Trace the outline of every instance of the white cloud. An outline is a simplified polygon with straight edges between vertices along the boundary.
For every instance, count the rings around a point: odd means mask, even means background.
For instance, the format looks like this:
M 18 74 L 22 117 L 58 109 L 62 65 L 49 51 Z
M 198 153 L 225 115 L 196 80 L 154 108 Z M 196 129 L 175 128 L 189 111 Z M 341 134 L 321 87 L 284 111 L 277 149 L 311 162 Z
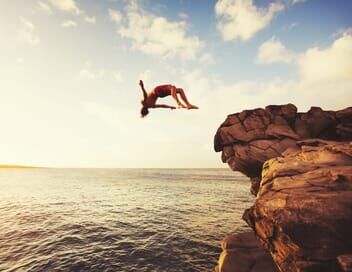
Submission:
M 46 3 L 41 1 L 38 1 L 37 3 L 39 8 L 43 11 L 48 15 L 51 15 L 52 13 L 51 7 Z
M 282 29 L 281 27 L 282 31 L 288 31 L 298 26 L 298 23 L 296 22 L 294 22 L 290 24 L 282 27 Z
M 94 24 L 96 23 L 96 18 L 93 16 L 85 16 L 84 19 L 86 22 Z
M 76 27 L 77 25 L 78 24 L 74 21 L 70 20 L 67 20 L 63 22 L 62 25 L 63 27 L 67 28 Z
M 114 78 L 117 82 L 122 82 L 123 79 L 122 74 L 120 71 L 115 71 L 113 72 L 112 73 L 112 74 Z
M 298 65 L 300 74 L 303 79 L 309 81 L 329 81 L 352 80 L 352 35 L 347 30 L 342 36 L 336 39 L 330 47 L 323 49 L 317 47 L 308 49 L 307 51 L 298 58 Z
M 286 80 L 279 78 L 275 78 L 263 81 L 258 80 L 248 81 L 239 81 L 233 84 L 227 84 L 212 77 L 196 71 L 185 71 L 181 77 L 183 80 L 182 87 L 185 88 L 187 96 L 190 98 L 191 102 L 199 106 L 203 114 L 198 118 L 203 119 L 208 124 L 219 124 L 228 114 L 240 111 L 246 109 L 250 109 L 258 107 L 264 107 L 271 104 L 282 104 L 293 103 L 302 111 L 308 110 L 312 106 L 319 106 L 325 109 L 341 109 L 350 106 L 350 102 L 352 98 L 352 80 L 347 81 L 329 82 L 308 82 L 303 79 L 293 80 Z M 201 124 L 201 120 L 197 120 L 197 124 Z
M 132 40 L 132 49 L 140 51 L 147 54 L 165 57 L 174 57 L 178 56 L 185 60 L 194 59 L 199 50 L 205 45 L 197 36 L 191 36 L 186 33 L 186 26 L 185 22 L 169 21 L 166 17 L 155 16 L 152 14 L 147 12 L 139 7 L 136 1 L 133 1 L 128 3 L 127 10 L 126 23 L 122 25 L 120 17 L 115 18 L 109 10 L 111 18 L 118 23 L 118 34 L 121 36 Z
M 106 72 L 103 70 L 95 71 L 92 69 L 88 68 L 84 68 L 80 70 L 77 77 L 80 80 L 93 80 L 101 78 L 105 75 Z
M 291 4 L 294 5 L 302 2 L 306 2 L 308 0 L 291 0 Z
M 184 13 L 185 12 L 181 12 L 180 11 L 179 16 L 182 20 L 187 20 L 189 18 L 188 14 Z
M 82 13 L 82 10 L 78 7 L 76 2 L 74 1 L 76 0 L 50 0 L 50 3 L 56 8 L 63 11 L 68 12 L 75 15 L 78 15 Z
M 39 38 L 35 33 L 35 27 L 32 22 L 22 17 L 20 17 L 20 27 L 19 27 L 17 35 L 18 35 L 18 40 L 22 43 L 28 44 L 32 46 L 38 45 L 40 43 L 40 39 Z
M 200 56 L 199 61 L 200 64 L 208 65 L 216 63 L 215 62 L 213 55 L 209 53 L 204 53 L 204 54 Z
M 114 21 L 116 23 L 120 23 L 122 19 L 122 16 L 120 11 L 112 9 L 109 9 L 109 15 L 112 21 Z
M 352 80 L 352 34 L 350 29 L 346 29 L 328 48 L 321 48 L 315 47 L 307 49 L 304 53 L 295 53 L 290 51 L 278 40 L 274 37 L 263 43 L 258 50 L 257 61 L 260 63 L 271 63 L 278 62 L 295 63 L 297 66 L 297 70 L 302 81 L 307 82 L 316 82 L 339 81 Z
M 184 81 L 179 84 L 184 88 L 187 95 L 191 102 L 198 106 L 204 105 L 206 103 L 212 103 L 213 96 L 212 94 L 217 90 L 221 89 L 222 82 L 218 82 L 214 76 L 205 76 L 201 70 L 197 69 L 198 70 L 182 70 L 180 74 L 180 78 Z M 216 106 L 216 102 L 214 101 L 214 102 Z
M 278 40 L 274 37 L 272 37 L 272 38 L 266 41 L 259 47 L 259 51 L 257 57 L 257 61 L 260 63 L 267 63 L 282 62 L 289 63 L 294 61 L 296 57 L 294 53 L 287 50 L 283 44 Z
M 331 35 L 332 36 L 330 37 L 335 39 L 340 37 L 344 35 L 352 35 L 352 27 L 348 28 L 343 28 L 338 30 Z
M 87 79 L 91 80 L 96 78 L 96 74 L 91 71 L 86 69 L 82 69 L 82 71 L 81 69 L 78 75 L 78 79 Z
M 254 36 L 254 34 L 263 29 L 271 22 L 275 14 L 284 9 L 284 5 L 279 2 L 272 3 L 266 8 L 257 8 L 253 2 L 253 0 L 218 0 L 215 6 L 215 13 L 218 18 L 217 27 L 225 41 L 229 41 L 237 38 L 244 41 L 249 39 Z
M 274 80 L 259 85 L 255 82 L 252 83 L 252 90 L 261 90 L 271 101 L 265 102 L 273 103 L 293 102 L 303 110 L 307 109 L 311 106 L 319 106 L 326 109 L 340 109 L 349 106 L 352 98 L 352 33 L 347 29 L 342 35 L 334 40 L 331 45 L 325 48 L 320 48 L 316 47 L 307 49 L 304 53 L 293 53 L 287 50 L 280 42 L 273 39 L 268 41 L 274 44 L 265 54 L 259 50 L 258 58 L 268 63 L 276 61 L 287 61 L 294 62 L 299 76 L 296 81 L 290 80 Z M 260 94 L 256 94 L 252 101 L 255 105 L 255 100 L 260 98 Z M 265 96 L 260 99 L 266 101 Z M 277 92 L 273 92 L 276 88 Z
M 104 79 L 109 80 L 113 79 L 119 83 L 123 81 L 123 75 L 121 71 L 107 70 L 109 69 L 100 68 L 95 65 L 90 61 L 86 61 L 83 66 L 83 67 L 78 73 L 76 76 L 76 79 L 83 81 L 99 80 Z
M 273 78 L 269 80 L 238 81 L 234 84 L 226 84 L 213 76 L 207 75 L 200 71 L 185 71 L 179 72 L 182 86 L 186 90 L 190 97 L 191 101 L 198 105 L 203 112 L 202 115 L 207 117 L 203 122 L 212 123 L 220 123 L 227 114 L 257 107 L 264 107 L 270 104 L 279 104 L 294 103 L 300 111 L 306 111 L 312 106 L 318 106 L 328 110 L 335 110 L 344 108 L 350 106 L 352 99 L 352 36 L 350 32 L 346 30 L 344 34 L 338 38 L 329 46 L 323 49 L 319 48 L 311 48 L 301 53 L 290 53 L 280 42 L 273 38 L 270 42 L 278 43 L 281 45 L 278 50 L 279 54 L 266 55 L 265 61 L 287 61 L 287 57 L 286 53 L 289 52 L 289 59 L 295 66 L 298 75 L 297 79 L 290 79 L 286 80 L 279 78 Z M 197 123 L 202 123 L 198 119 Z
M 150 81 L 151 77 L 152 79 L 153 73 L 150 69 L 148 69 L 144 71 L 140 74 L 139 73 L 138 79 L 142 80 L 146 82 L 146 81 Z

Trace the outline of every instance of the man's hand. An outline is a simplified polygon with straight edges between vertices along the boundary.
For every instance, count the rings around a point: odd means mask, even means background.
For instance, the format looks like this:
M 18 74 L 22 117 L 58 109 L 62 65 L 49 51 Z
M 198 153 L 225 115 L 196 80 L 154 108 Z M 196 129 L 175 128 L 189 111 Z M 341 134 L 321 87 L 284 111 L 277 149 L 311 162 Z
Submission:
M 139 84 L 142 88 L 144 85 L 143 81 L 141 80 L 140 79 Z

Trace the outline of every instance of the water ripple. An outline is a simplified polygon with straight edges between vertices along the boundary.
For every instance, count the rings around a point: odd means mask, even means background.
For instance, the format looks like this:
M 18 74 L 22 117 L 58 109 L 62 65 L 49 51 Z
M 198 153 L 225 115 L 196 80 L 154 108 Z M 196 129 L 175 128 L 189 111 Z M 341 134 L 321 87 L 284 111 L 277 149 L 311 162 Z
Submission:
M 249 184 L 244 177 L 236 175 L 229 170 L 215 169 L 103 169 L 35 169 L 26 171 L 0 170 L 0 221 L 0 271 L 8 272 L 13 271 L 165 271 L 173 272 L 212 271 L 216 263 L 220 252 L 219 243 L 228 233 L 242 230 L 247 227 L 241 219 L 242 212 L 253 201 L 248 193 Z

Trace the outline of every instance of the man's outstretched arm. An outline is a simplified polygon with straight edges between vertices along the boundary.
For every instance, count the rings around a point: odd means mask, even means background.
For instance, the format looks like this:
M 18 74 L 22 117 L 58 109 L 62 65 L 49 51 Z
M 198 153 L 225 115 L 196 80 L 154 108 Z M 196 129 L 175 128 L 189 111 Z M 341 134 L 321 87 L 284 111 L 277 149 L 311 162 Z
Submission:
M 165 108 L 176 109 L 176 107 L 164 104 L 156 104 L 152 107 L 155 108 Z
M 139 84 L 142 90 L 144 99 L 148 98 L 147 97 L 147 93 L 144 87 L 144 84 L 142 80 L 141 81 L 140 79 Z

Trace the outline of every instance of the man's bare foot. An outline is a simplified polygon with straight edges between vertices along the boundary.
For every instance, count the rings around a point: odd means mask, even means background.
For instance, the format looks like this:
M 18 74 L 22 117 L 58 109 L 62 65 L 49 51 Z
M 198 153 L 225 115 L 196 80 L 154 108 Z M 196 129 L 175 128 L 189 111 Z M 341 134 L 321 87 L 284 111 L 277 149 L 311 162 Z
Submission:
M 187 109 L 199 109 L 197 106 L 190 104 L 187 106 Z
M 187 107 L 181 103 L 179 104 L 178 105 L 178 109 L 187 108 L 189 107 Z

